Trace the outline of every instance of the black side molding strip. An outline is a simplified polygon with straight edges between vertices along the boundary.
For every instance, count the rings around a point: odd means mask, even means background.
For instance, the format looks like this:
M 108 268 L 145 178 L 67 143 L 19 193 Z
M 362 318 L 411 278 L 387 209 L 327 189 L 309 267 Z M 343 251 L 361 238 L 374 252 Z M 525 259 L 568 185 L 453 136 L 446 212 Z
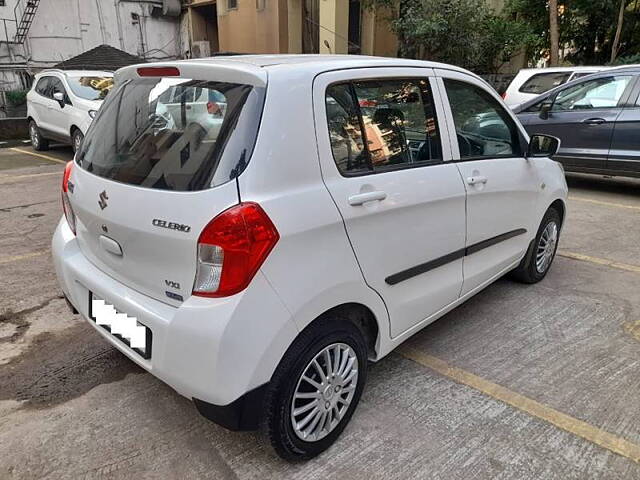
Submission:
M 424 273 L 464 257 L 465 255 L 465 249 L 461 249 L 428 262 L 415 266 L 390 276 L 385 279 L 385 282 L 390 285 L 395 285 L 403 281 Z
M 463 249 L 458 250 L 438 258 L 396 273 L 385 278 L 385 282 L 390 285 L 394 285 L 459 259 L 476 253 L 484 249 L 509 239 L 526 233 L 527 229 L 521 228 L 491 238 L 477 243 Z
M 527 230 L 523 228 L 508 232 L 477 243 L 466 248 L 465 256 L 468 256 L 478 252 L 479 251 L 511 238 L 521 235 L 527 232 Z

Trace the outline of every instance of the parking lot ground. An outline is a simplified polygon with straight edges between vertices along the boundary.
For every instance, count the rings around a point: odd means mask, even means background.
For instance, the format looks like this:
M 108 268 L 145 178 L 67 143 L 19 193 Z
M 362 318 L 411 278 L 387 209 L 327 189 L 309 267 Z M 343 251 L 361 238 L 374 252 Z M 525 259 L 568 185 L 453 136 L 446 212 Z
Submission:
M 0 478 L 274 478 L 299 478 L 586 479 L 640 479 L 640 272 L 619 265 L 640 267 L 640 181 L 570 176 L 569 216 L 560 242 L 560 255 L 543 283 L 527 287 L 504 278 L 410 339 L 404 346 L 370 368 L 369 381 L 358 410 L 339 441 L 327 453 L 307 463 L 288 465 L 275 456 L 261 433 L 231 433 L 200 417 L 190 402 L 142 370 L 104 342 L 87 323 L 69 312 L 58 290 L 48 249 L 51 235 L 61 215 L 59 194 L 62 165 L 36 156 L 27 147 L 0 176 Z M 72 158 L 68 148 L 44 153 L 59 161 Z

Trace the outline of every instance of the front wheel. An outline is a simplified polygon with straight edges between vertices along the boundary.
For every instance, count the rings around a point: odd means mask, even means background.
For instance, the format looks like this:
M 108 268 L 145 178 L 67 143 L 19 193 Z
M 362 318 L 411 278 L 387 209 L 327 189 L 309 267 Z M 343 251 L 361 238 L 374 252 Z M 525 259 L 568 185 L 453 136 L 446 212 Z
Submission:
M 516 279 L 525 283 L 536 283 L 542 280 L 546 275 L 555 257 L 558 244 L 561 221 L 559 213 L 554 208 L 550 208 L 546 213 L 542 221 L 536 236 L 529 250 L 516 270 L 514 270 L 513 275 Z
M 366 346 L 361 330 L 347 319 L 336 318 L 319 321 L 304 331 L 285 354 L 273 377 L 266 403 L 266 422 L 271 443 L 280 457 L 288 461 L 306 460 L 314 457 L 331 446 L 347 425 L 359 401 L 366 380 L 367 358 Z
M 74 153 L 77 153 L 81 147 L 84 137 L 82 133 L 79 129 L 75 129 L 73 133 L 72 138 L 72 148 Z

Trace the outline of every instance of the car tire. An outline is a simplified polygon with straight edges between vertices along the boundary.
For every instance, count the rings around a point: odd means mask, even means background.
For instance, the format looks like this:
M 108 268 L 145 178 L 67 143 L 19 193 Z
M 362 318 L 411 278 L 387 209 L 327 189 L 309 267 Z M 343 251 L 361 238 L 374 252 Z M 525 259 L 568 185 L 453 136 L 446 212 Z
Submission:
M 31 120 L 29 123 L 29 133 L 32 146 L 34 150 L 41 151 L 45 151 L 49 149 L 49 140 L 44 138 L 41 134 L 39 129 L 35 121 Z
M 71 139 L 72 141 L 72 147 L 74 154 L 80 149 L 84 136 L 80 130 L 76 128 L 73 132 Z
M 514 270 L 512 275 L 515 279 L 524 283 L 531 284 L 541 281 L 547 274 L 554 260 L 557 249 L 560 232 L 561 222 L 561 218 L 559 213 L 555 208 L 550 208 L 546 213 L 541 223 L 536 236 L 519 266 Z
M 265 422 L 271 443 L 278 455 L 287 461 L 298 461 L 311 459 L 330 447 L 346 427 L 358 403 L 366 381 L 367 365 L 367 348 L 362 331 L 348 319 L 334 317 L 320 319 L 303 331 L 286 352 L 274 374 L 265 401 Z M 310 378 L 315 385 L 302 377 Z M 322 379 L 321 370 L 326 378 Z

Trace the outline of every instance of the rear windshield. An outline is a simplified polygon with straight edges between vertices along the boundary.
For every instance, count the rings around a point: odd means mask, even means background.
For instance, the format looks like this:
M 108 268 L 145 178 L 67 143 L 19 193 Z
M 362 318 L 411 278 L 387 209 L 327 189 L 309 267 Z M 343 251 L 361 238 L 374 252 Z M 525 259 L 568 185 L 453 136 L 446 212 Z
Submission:
M 109 94 L 87 134 L 76 160 L 81 167 L 96 175 L 123 183 L 162 190 L 186 191 L 203 190 L 226 182 L 234 178 L 244 170 L 252 152 L 256 137 L 264 99 L 264 89 L 242 84 L 174 78 L 150 78 L 126 81 Z
M 523 84 L 519 91 L 523 93 L 540 94 L 552 89 L 567 82 L 572 73 L 573 72 L 556 72 L 554 73 L 543 73 L 534 75 Z

